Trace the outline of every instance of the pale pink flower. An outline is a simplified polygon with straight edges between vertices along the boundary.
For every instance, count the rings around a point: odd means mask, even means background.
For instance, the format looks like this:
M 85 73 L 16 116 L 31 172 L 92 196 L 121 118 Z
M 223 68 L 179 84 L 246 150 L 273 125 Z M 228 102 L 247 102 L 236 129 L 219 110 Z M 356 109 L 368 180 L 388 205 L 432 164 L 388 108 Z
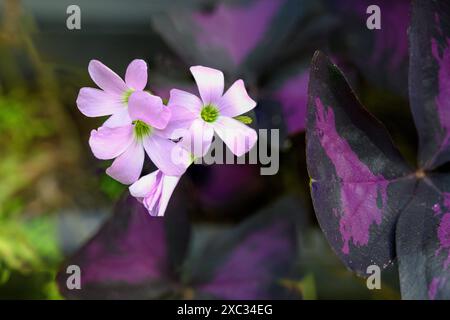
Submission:
M 160 169 L 142 177 L 128 188 L 132 196 L 136 197 L 139 202 L 140 200 L 151 216 L 163 216 L 171 196 L 181 177 L 182 176 L 171 176 L 165 175 Z
M 128 106 L 129 98 L 134 91 L 143 91 L 147 83 L 147 65 L 145 61 L 140 59 L 135 59 L 129 65 L 126 71 L 125 82 L 113 71 L 99 61 L 95 60 L 91 60 L 88 67 L 89 73 L 92 79 L 100 89 L 87 87 L 81 88 L 76 102 L 79 109 L 83 114 L 89 117 L 95 117 L 111 115 L 102 126 L 109 127 L 118 127 L 132 123 L 128 111 Z
M 237 80 L 223 95 L 224 87 L 224 77 L 222 72 L 218 70 L 201 66 L 195 66 L 190 68 L 198 87 L 201 99 L 190 93 L 176 89 L 171 90 L 168 106 L 172 113 L 172 118 L 168 126 L 165 131 L 170 138 L 177 138 L 175 132 L 181 128 L 188 128 L 191 132 L 193 136 L 193 140 L 197 143 L 202 140 L 203 147 L 200 153 L 194 150 L 196 156 L 203 156 L 208 150 L 210 146 L 215 132 L 219 136 L 235 155 L 240 156 L 249 151 L 253 146 L 257 139 L 257 135 L 254 129 L 233 118 L 252 110 L 256 106 L 256 102 L 249 97 L 242 80 Z
M 172 141 L 167 139 L 163 129 L 167 126 L 172 112 L 167 107 L 163 105 L 161 98 L 155 96 L 143 91 L 138 91 L 131 94 L 129 101 L 129 113 L 132 123 L 119 127 L 112 128 L 104 126 L 92 131 L 90 136 L 89 143 L 94 154 L 97 158 L 106 160 L 111 159 L 115 159 L 111 166 L 106 170 L 107 174 L 119 181 L 125 184 L 130 184 L 136 181 L 139 177 L 141 173 L 144 161 L 145 153 L 149 156 L 153 163 L 164 173 L 170 175 L 181 175 L 185 170 L 183 162 L 178 159 L 173 159 L 173 155 L 188 156 L 186 152 L 177 152 L 176 148 L 182 148 Z

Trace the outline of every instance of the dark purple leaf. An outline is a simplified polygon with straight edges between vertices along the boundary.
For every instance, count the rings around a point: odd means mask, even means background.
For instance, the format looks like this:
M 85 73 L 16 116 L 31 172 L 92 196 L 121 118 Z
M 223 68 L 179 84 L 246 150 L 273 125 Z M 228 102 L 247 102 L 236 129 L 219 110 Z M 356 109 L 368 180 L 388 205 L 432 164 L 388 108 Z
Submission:
M 303 12 L 298 0 L 251 0 L 249 1 L 236 1 L 230 2 L 220 1 L 206 10 L 171 10 L 153 15 L 152 20 L 153 24 L 158 31 L 179 54 L 184 58 L 187 63 L 194 64 L 200 63 L 212 67 L 218 68 L 230 73 L 238 73 L 238 68 L 248 63 L 248 68 L 252 73 L 257 68 L 262 66 L 279 50 L 293 26 Z
M 288 66 L 285 70 L 281 70 L 268 86 L 266 86 L 262 95 L 264 98 L 276 101 L 278 109 L 281 109 L 287 132 L 291 135 L 296 134 L 305 130 L 306 122 L 309 76 L 309 68 L 302 64 Z M 347 65 L 344 60 L 337 56 L 333 56 L 333 60 L 344 70 L 347 76 L 350 74 L 354 75 L 354 70 Z M 255 111 L 265 112 L 265 105 L 263 101 Z M 272 128 L 280 126 L 272 123 Z M 350 81 L 352 83 L 357 81 Z
M 225 209 L 227 214 L 231 214 L 230 206 L 241 204 L 250 197 L 254 197 L 260 194 L 264 186 L 264 182 L 260 174 L 259 167 L 254 165 L 230 164 L 225 165 L 217 164 L 207 166 L 203 166 L 200 168 L 204 177 L 203 181 L 199 181 L 197 184 L 200 202 L 203 206 L 211 208 L 215 210 Z
M 337 254 L 349 268 L 361 274 L 365 274 L 367 266 L 375 264 L 381 267 L 387 267 L 395 257 L 394 232 L 398 214 L 410 198 L 415 184 L 414 176 L 394 146 L 386 129 L 362 107 L 341 73 L 322 53 L 316 53 L 312 61 L 309 90 L 307 136 L 307 161 L 311 182 L 311 192 L 317 218 L 328 240 Z
M 285 199 L 269 209 L 258 214 L 222 235 L 212 237 L 206 251 L 198 252 L 194 250 L 187 264 L 185 260 L 186 250 L 190 242 L 190 226 L 187 220 L 187 211 L 198 210 L 196 197 L 190 194 L 191 186 L 188 190 L 183 182 L 175 191 L 164 218 L 150 217 L 142 205 L 130 196 L 124 197 L 118 204 L 114 214 L 93 238 L 72 257 L 64 263 L 57 277 L 61 293 L 65 297 L 71 299 L 143 299 L 191 297 L 195 291 L 197 298 L 273 298 L 290 297 L 290 292 L 281 283 L 282 278 L 288 275 L 297 253 L 297 221 L 303 209 L 296 200 Z M 78 265 L 81 270 L 81 290 L 69 290 L 65 284 L 69 276 L 65 271 L 68 265 Z
M 309 71 L 305 68 L 301 68 L 296 70 L 288 76 L 284 77 L 272 91 L 270 97 L 280 104 L 288 132 L 292 134 L 302 131 L 304 131 L 306 121 L 307 91 L 309 79 Z
M 293 198 L 283 198 L 271 207 L 253 216 L 236 228 L 226 232 L 222 235 L 211 239 L 201 255 L 188 265 L 192 272 L 190 282 L 197 291 L 199 297 L 213 297 L 225 299 L 274 299 L 287 297 L 288 292 L 280 286 L 280 281 L 289 274 L 297 254 L 297 219 L 302 213 L 302 206 Z
M 212 47 L 220 48 L 227 53 L 233 65 L 240 65 L 263 38 L 273 18 L 283 1 L 261 0 L 263 1 L 254 1 L 240 5 L 228 5 L 224 2 L 220 3 L 212 12 L 198 12 L 193 14 L 193 21 L 198 26 L 198 31 L 195 35 L 196 39 L 203 51 L 207 50 Z
M 450 75 L 450 24 L 450 6 L 448 2 L 442 1 L 431 2 L 427 1 L 415 1 L 410 37 L 411 43 L 410 87 L 411 105 L 420 140 L 419 163 L 427 169 L 434 168 L 450 160 L 450 105 L 449 101 Z M 397 243 L 402 293 L 405 298 L 416 299 L 450 299 L 450 239 L 450 174 L 430 174 L 416 189 L 414 198 L 400 218 L 397 229 Z
M 398 222 L 396 236 L 402 296 L 408 299 L 450 299 L 450 175 L 445 168 L 439 172 L 433 173 L 428 171 L 450 160 L 450 105 L 449 101 L 450 75 L 450 50 L 449 46 L 450 26 L 450 4 L 446 1 L 419 1 L 414 1 L 412 24 L 410 34 L 411 50 L 410 83 L 410 94 L 411 106 L 420 138 L 419 162 L 424 169 L 421 173 L 422 178 L 415 190 L 413 199 L 403 212 Z
M 380 0 L 376 1 L 366 0 L 331 0 L 330 3 L 335 12 L 340 13 L 342 36 L 348 47 L 347 54 L 351 56 L 352 60 L 369 80 L 380 86 L 391 88 L 407 96 L 408 50 L 408 41 L 407 32 L 410 19 L 410 0 Z M 366 22 L 369 16 L 366 11 L 370 5 L 376 5 L 380 7 L 381 19 L 381 29 L 369 30 L 366 26 Z
M 188 64 L 201 64 L 220 69 L 232 78 L 243 77 L 251 95 L 258 101 L 258 106 L 255 110 L 255 123 L 258 128 L 280 128 L 282 141 L 286 136 L 286 123 L 289 127 L 287 132 L 295 133 L 304 129 L 305 103 L 300 102 L 300 106 L 293 105 L 298 97 L 305 99 L 307 79 L 291 79 L 296 82 L 301 81 L 304 90 L 300 90 L 300 97 L 295 90 L 297 83 L 286 83 L 286 88 L 282 91 L 277 91 L 274 96 L 257 97 L 258 93 L 265 90 L 260 88 L 262 78 L 273 72 L 273 65 L 278 66 L 284 61 L 291 59 L 285 55 L 288 50 L 298 49 L 300 44 L 292 44 L 292 37 L 297 36 L 296 27 L 305 15 L 314 5 L 308 1 L 298 0 L 239 0 L 235 1 L 217 1 L 205 7 L 201 7 L 196 10 L 188 9 L 167 10 L 152 16 L 152 21 L 155 28 L 169 44 L 184 60 Z M 316 28 L 305 28 L 306 39 L 311 38 L 311 32 L 325 32 Z M 290 54 L 298 59 L 298 54 Z
M 400 274 L 402 297 L 406 299 L 450 299 L 450 174 L 432 174 L 419 183 L 414 192 L 414 198 L 402 213 L 398 222 L 396 240 Z
M 180 192 L 175 191 L 164 218 L 151 217 L 142 205 L 134 198 L 128 195 L 124 197 L 117 205 L 113 215 L 92 239 L 64 264 L 57 278 L 61 293 L 67 298 L 86 299 L 155 298 L 174 293 L 175 288 L 171 285 L 177 277 L 175 267 L 179 266 L 184 258 L 189 238 L 189 225 L 186 215 L 186 201 L 180 201 Z M 78 265 L 81 270 L 81 290 L 68 290 L 66 284 L 67 277 L 66 270 L 67 265 Z
M 432 169 L 450 160 L 450 3 L 446 1 L 415 1 L 410 34 L 411 50 L 410 81 L 410 101 L 413 114 L 419 134 L 419 163 L 426 169 Z
M 388 259 L 398 258 L 402 297 L 409 299 L 450 299 L 450 175 L 446 166 L 435 172 L 430 170 L 449 160 L 448 133 L 450 103 L 446 102 L 450 76 L 447 63 L 450 5 L 444 1 L 434 1 L 416 0 L 413 6 L 413 19 L 410 35 L 411 46 L 410 87 L 410 100 L 420 138 L 419 164 L 423 167 L 412 174 L 393 148 L 385 131 L 381 129 L 375 130 L 369 115 L 362 116 L 363 110 L 351 93 L 339 72 L 320 53 L 315 56 L 311 72 L 307 137 L 308 167 L 312 179 L 312 195 L 317 216 L 329 241 L 347 265 L 363 275 L 367 264 L 383 264 Z M 350 179 L 352 185 L 347 187 L 346 179 Z M 342 252 L 337 250 L 343 243 Z

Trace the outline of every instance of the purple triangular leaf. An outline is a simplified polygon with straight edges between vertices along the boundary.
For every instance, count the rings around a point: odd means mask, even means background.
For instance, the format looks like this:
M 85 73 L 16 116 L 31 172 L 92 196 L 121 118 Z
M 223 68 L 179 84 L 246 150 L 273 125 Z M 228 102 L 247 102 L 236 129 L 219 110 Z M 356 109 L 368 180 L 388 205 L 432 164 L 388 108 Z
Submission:
M 327 238 L 334 250 L 349 268 L 365 276 L 368 265 L 375 264 L 383 268 L 389 265 L 395 257 L 394 229 L 399 213 L 409 200 L 415 183 L 414 176 L 393 144 L 387 131 L 379 122 L 362 107 L 341 73 L 323 54 L 317 52 L 314 56 L 311 68 L 309 91 L 307 130 L 307 162 L 309 174 L 311 178 L 311 192 L 316 215 Z
M 122 299 L 139 298 L 151 299 L 173 294 L 174 290 L 171 284 L 177 277 L 177 271 L 174 267 L 180 265 L 184 258 L 189 240 L 189 225 L 186 215 L 186 201 L 181 200 L 176 191 L 164 217 L 151 217 L 141 203 L 129 195 L 125 195 L 118 203 L 112 216 L 92 239 L 73 256 L 64 263 L 57 277 L 60 291 L 65 298 L 76 299 Z M 66 272 L 69 265 L 79 266 L 81 273 L 81 289 L 68 289 L 66 283 L 69 276 Z
M 450 1 L 438 1 L 414 0 L 412 22 L 410 33 L 410 103 L 419 136 L 419 161 L 421 166 L 427 169 L 432 169 L 450 160 Z
M 269 208 L 257 213 L 237 227 L 218 236 L 212 238 L 203 252 L 187 265 L 192 272 L 190 281 L 196 290 L 199 297 L 212 297 L 224 299 L 276 299 L 289 297 L 288 292 L 281 285 L 281 280 L 289 274 L 297 255 L 297 217 L 302 214 L 303 209 L 296 199 L 290 198 L 283 198 Z

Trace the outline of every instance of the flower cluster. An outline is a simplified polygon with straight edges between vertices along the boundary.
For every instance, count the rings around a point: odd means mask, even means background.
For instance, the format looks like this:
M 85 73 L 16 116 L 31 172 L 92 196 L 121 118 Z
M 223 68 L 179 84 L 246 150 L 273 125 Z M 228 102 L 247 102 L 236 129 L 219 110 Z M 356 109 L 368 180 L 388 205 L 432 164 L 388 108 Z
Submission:
M 99 88 L 81 88 L 77 100 L 77 106 L 82 113 L 89 117 L 110 116 L 99 129 L 91 131 L 89 144 L 95 157 L 104 160 L 115 159 L 105 173 L 123 184 L 132 184 L 129 188 L 131 194 L 141 202 L 152 216 L 163 216 L 170 198 L 180 178 L 195 159 L 203 156 L 207 153 L 216 134 L 236 156 L 241 156 L 250 150 L 256 142 L 257 136 L 255 130 L 247 126 L 248 117 L 239 117 L 256 106 L 256 102 L 249 97 L 242 80 L 237 80 L 224 94 L 224 77 L 222 71 L 202 66 L 196 66 L 189 68 L 198 86 L 200 97 L 178 89 L 171 89 L 168 104 L 164 104 L 161 98 L 144 90 L 147 84 L 147 63 L 137 58 L 129 64 L 125 76 L 125 81 L 109 68 L 97 60 L 92 60 L 89 64 L 88 70 L 92 79 Z M 141 176 L 146 153 L 158 169 L 150 174 Z

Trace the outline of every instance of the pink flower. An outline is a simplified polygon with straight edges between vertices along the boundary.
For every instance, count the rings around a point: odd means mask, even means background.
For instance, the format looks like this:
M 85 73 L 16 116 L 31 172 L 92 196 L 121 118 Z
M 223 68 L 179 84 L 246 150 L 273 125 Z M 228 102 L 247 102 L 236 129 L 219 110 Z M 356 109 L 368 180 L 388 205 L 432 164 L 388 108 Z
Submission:
M 92 130 L 89 142 L 92 151 L 97 158 L 105 160 L 110 159 L 115 159 L 111 166 L 106 170 L 107 174 L 119 181 L 125 184 L 130 184 L 136 181 L 139 177 L 141 173 L 144 161 L 144 154 L 146 152 L 154 164 L 164 173 L 170 175 L 181 175 L 185 170 L 183 164 L 184 160 L 174 159 L 174 155 L 187 158 L 190 156 L 185 152 L 179 152 L 180 146 L 165 137 L 164 129 L 167 125 L 171 115 L 171 111 L 163 105 L 161 98 L 142 91 L 132 93 L 129 99 L 129 112 L 131 123 L 123 126 L 111 128 L 106 126 L 102 126 L 97 130 Z
M 147 66 L 146 62 L 140 59 L 135 59 L 129 65 L 127 69 L 124 81 L 113 71 L 99 61 L 95 60 L 91 60 L 88 67 L 89 73 L 92 79 L 101 89 L 85 87 L 81 89 L 76 102 L 79 109 L 83 114 L 89 117 L 95 117 L 111 115 L 102 126 L 113 128 L 131 124 L 131 120 L 128 111 L 128 104 L 131 94 L 135 91 L 142 91 L 145 87 L 147 83 Z
M 172 119 L 165 131 L 172 138 L 177 138 L 175 132 L 181 128 L 186 128 L 190 130 L 196 143 L 203 142 L 199 144 L 205 146 L 199 150 L 194 150 L 195 156 L 203 156 L 208 150 L 210 146 L 215 132 L 225 143 L 235 155 L 240 156 L 249 151 L 253 146 L 257 139 L 257 135 L 254 129 L 233 118 L 251 110 L 256 106 L 256 102 L 249 97 L 242 80 L 237 80 L 223 95 L 224 87 L 224 77 L 222 72 L 218 70 L 201 66 L 195 66 L 190 68 L 198 87 L 201 99 L 194 95 L 187 92 L 176 89 L 172 89 L 170 93 L 170 97 L 168 105 L 172 112 Z
M 168 175 L 159 170 L 153 172 L 140 178 L 139 180 L 132 184 L 129 188 L 131 195 L 141 202 L 148 211 L 151 216 L 163 216 L 172 194 L 182 175 L 193 162 L 193 156 L 189 151 L 191 144 L 189 132 L 185 132 L 188 136 L 183 136 L 177 144 L 179 148 L 175 150 L 181 154 L 174 154 L 176 161 L 183 169 L 178 175 Z
M 137 198 L 144 206 L 147 209 L 151 216 L 163 216 L 171 196 L 181 177 L 182 176 L 171 176 L 165 175 L 160 169 L 142 177 L 132 185 L 129 188 L 131 195 Z

